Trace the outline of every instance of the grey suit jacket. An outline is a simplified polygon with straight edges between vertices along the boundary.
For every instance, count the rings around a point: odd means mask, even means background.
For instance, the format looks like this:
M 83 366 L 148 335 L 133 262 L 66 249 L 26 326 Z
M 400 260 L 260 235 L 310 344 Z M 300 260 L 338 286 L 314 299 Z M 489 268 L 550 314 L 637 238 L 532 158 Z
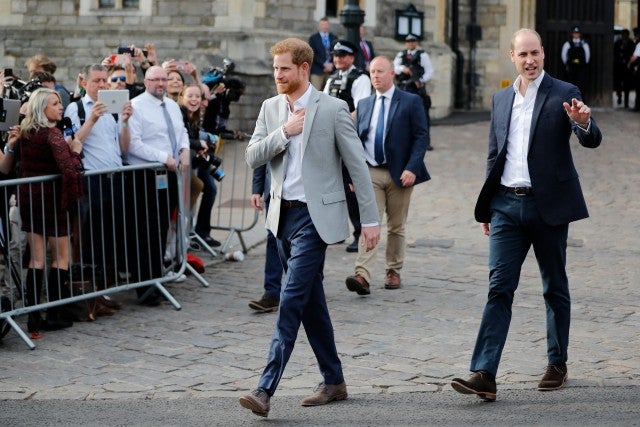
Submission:
M 306 200 L 311 218 L 320 236 L 326 243 L 331 244 L 346 239 L 349 235 L 348 214 L 341 167 L 343 161 L 349 173 L 356 190 L 362 224 L 379 223 L 375 197 L 364 155 L 364 151 L 356 132 L 353 120 L 344 101 L 324 94 L 313 88 L 306 110 L 302 138 L 302 176 Z M 263 101 L 252 137 L 246 151 L 246 160 L 250 167 L 255 168 L 269 162 L 271 171 L 270 206 L 266 226 L 274 235 L 278 236 L 282 191 L 286 167 L 288 142 L 284 141 L 281 135 L 281 127 L 286 122 L 288 105 L 284 94 Z

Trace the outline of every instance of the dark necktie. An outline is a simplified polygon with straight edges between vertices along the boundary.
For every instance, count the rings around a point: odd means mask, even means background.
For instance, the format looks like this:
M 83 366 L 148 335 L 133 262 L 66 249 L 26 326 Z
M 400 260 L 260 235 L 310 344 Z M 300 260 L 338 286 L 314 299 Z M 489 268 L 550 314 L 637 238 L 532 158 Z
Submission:
M 380 95 L 380 101 L 381 103 L 375 134 L 374 152 L 376 163 L 381 166 L 384 162 L 384 116 L 385 110 L 384 103 L 385 97 Z
M 163 102 L 159 105 L 161 105 L 163 113 L 167 126 L 167 130 L 172 147 L 173 152 L 171 156 L 177 157 L 177 142 L 174 128 L 172 123 L 171 118 L 167 110 L 165 102 Z

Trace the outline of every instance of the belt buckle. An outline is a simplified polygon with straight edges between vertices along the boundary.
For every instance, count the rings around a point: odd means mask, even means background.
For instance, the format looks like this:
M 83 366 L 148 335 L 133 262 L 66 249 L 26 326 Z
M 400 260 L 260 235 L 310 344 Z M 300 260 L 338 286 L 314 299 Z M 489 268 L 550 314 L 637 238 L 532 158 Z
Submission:
M 514 193 L 518 196 L 525 196 L 529 193 L 528 192 L 526 187 L 515 187 L 514 189 Z

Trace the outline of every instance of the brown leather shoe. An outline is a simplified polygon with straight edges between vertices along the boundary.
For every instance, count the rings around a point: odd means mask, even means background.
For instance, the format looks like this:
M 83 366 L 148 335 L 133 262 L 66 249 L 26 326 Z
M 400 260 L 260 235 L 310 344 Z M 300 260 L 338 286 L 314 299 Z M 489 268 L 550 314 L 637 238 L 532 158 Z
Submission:
M 401 287 L 401 283 L 400 274 L 394 270 L 391 269 L 387 271 L 385 281 L 385 286 L 384 284 L 385 289 L 398 289 Z
M 240 398 L 239 402 L 242 407 L 249 409 L 255 414 L 263 417 L 267 417 L 270 409 L 270 398 L 266 391 L 260 388 L 256 388 L 247 395 Z
M 346 383 L 342 382 L 341 384 L 335 385 L 320 383 L 314 390 L 314 394 L 305 398 L 301 402 L 301 406 L 318 406 L 327 404 L 333 401 L 345 400 L 348 396 L 347 392 Z
M 563 387 L 568 377 L 568 372 L 566 364 L 561 364 L 557 365 L 548 365 L 542 378 L 538 385 L 538 391 L 550 391 L 559 389 Z
M 464 380 L 460 378 L 454 378 L 451 383 L 451 386 L 460 393 L 465 394 L 475 394 L 480 398 L 486 401 L 495 401 L 496 399 L 497 389 L 495 379 L 489 374 L 483 371 L 480 371 L 472 373 L 468 380 Z
M 249 301 L 249 307 L 261 313 L 265 313 L 274 312 L 278 310 L 279 304 L 279 299 L 273 298 L 265 294 L 257 301 Z
M 355 292 L 359 295 L 370 295 L 370 289 L 369 284 L 365 278 L 359 274 L 355 274 L 355 275 L 347 277 L 345 282 L 347 287 L 349 291 Z

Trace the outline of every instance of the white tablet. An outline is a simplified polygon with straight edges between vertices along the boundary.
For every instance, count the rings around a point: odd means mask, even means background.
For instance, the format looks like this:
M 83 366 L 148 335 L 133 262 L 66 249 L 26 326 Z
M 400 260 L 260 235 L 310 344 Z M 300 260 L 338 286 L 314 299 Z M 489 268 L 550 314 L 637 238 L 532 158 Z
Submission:
M 117 114 L 121 113 L 125 103 L 129 100 L 129 90 L 98 90 L 98 102 L 104 103 L 108 108 L 108 112 L 112 114 Z
M 19 119 L 21 103 L 20 100 L 0 98 L 0 131 L 7 131 L 13 126 L 19 124 Z

